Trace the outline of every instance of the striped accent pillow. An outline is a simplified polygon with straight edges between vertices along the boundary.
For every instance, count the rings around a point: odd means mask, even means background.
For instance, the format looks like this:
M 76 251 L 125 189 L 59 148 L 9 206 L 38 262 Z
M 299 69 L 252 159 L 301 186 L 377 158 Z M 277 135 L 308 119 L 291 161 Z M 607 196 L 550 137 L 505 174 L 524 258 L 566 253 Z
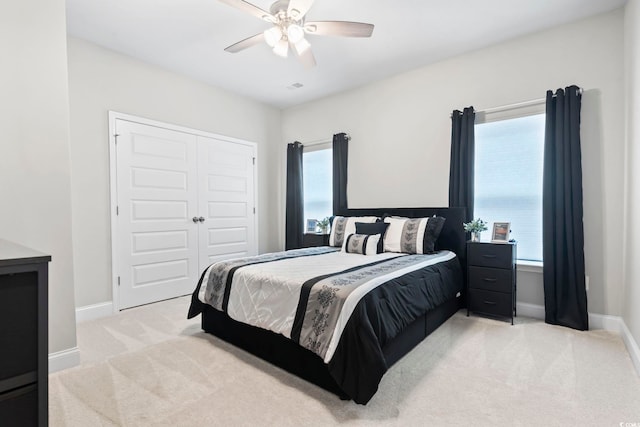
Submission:
M 381 238 L 380 234 L 375 235 L 355 234 L 349 234 L 345 240 L 342 251 L 348 253 L 352 253 L 366 255 L 374 255 L 380 252 L 378 244 Z
M 367 223 L 355 222 L 355 234 L 365 234 L 370 235 L 375 234 L 379 234 L 383 237 L 389 225 L 388 223 L 382 222 L 381 220 L 374 223 Z M 380 238 L 378 245 L 378 253 L 384 252 L 383 242 L 383 238 Z
M 343 246 L 345 237 L 355 233 L 355 222 L 368 223 L 374 223 L 379 218 L 374 216 L 356 217 L 351 217 L 335 216 L 332 223 L 329 241 L 329 246 L 339 247 Z
M 445 218 L 433 216 L 435 217 L 415 218 L 388 217 L 383 220 L 389 225 L 384 237 L 384 252 L 397 252 L 413 254 L 427 254 L 435 252 L 435 244 L 444 224 Z

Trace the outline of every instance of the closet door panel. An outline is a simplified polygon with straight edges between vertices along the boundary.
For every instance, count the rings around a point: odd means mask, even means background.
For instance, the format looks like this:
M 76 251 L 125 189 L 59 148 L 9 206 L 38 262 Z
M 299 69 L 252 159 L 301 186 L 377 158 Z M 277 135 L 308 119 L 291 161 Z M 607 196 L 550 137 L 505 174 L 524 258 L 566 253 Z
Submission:
M 203 269 L 213 262 L 231 258 L 257 254 L 255 226 L 254 159 L 255 155 L 253 146 L 210 138 L 198 137 L 199 210 L 203 220 L 199 227 L 200 268 Z
M 192 221 L 198 210 L 197 141 L 194 135 L 142 124 L 118 120 L 115 125 L 118 135 L 116 150 L 117 154 L 118 229 L 119 305 L 121 309 L 188 294 L 193 291 L 199 273 L 198 252 L 198 224 Z

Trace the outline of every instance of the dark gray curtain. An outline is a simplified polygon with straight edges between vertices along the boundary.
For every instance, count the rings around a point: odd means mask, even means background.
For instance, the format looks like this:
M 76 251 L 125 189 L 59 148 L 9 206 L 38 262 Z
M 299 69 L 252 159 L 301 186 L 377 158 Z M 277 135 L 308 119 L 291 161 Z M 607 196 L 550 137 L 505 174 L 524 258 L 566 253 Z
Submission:
M 580 127 L 581 94 L 578 86 L 571 86 L 564 89 L 558 89 L 556 93 L 547 92 L 546 101 L 546 122 L 544 156 L 543 193 L 543 245 L 545 316 L 546 323 L 565 326 L 580 330 L 588 330 L 587 298 L 585 284 L 582 177 L 581 162 Z
M 465 108 L 461 113 L 459 110 L 454 110 L 452 114 L 451 152 L 450 165 L 449 192 L 449 207 L 466 207 L 466 222 L 473 220 L 474 182 L 474 136 L 475 112 L 473 106 Z
M 303 145 L 297 141 L 292 144 L 288 144 L 287 149 L 286 210 L 286 225 L 285 248 L 286 250 L 302 248 L 304 213 L 303 184 Z
M 333 215 L 344 215 L 348 206 L 347 197 L 347 183 L 348 161 L 348 144 L 349 138 L 344 132 L 333 135 Z

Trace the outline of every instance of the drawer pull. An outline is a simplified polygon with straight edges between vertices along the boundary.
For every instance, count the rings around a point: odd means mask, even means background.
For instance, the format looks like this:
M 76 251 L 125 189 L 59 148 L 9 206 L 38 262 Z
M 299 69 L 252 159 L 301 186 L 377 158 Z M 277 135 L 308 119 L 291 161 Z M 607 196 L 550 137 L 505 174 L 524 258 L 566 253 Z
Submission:
M 488 305 L 496 305 L 497 303 L 493 301 L 489 301 L 485 300 L 483 302 Z
M 497 281 L 497 279 L 495 278 L 484 278 L 482 279 L 486 282 L 491 282 L 493 283 Z
M 490 254 L 483 254 L 482 256 L 485 258 L 496 258 L 496 255 Z

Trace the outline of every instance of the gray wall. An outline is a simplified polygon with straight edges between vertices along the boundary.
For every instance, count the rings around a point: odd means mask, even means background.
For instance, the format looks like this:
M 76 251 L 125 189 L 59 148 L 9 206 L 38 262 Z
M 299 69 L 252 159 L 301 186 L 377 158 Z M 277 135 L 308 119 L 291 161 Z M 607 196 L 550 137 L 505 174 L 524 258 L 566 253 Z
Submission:
M 68 44 L 70 115 L 71 121 L 71 157 L 73 216 L 76 306 L 80 307 L 112 301 L 111 268 L 108 116 L 110 110 L 256 142 L 258 147 L 258 178 L 259 250 L 263 253 L 277 249 L 277 232 L 278 202 L 269 191 L 278 186 L 278 171 L 272 166 L 278 163 L 281 119 L 279 110 L 217 88 L 178 75 L 76 38 L 69 37 Z
M 0 71 L 0 237 L 51 254 L 49 289 L 49 352 L 55 352 L 76 347 L 72 246 L 68 100 L 66 50 L 65 0 L 21 0 L 3 3 L 0 15 L 0 51 L 3 59 Z
M 450 139 L 450 113 L 454 109 L 471 105 L 480 110 L 544 97 L 547 90 L 576 84 L 584 88 L 582 122 L 585 245 L 587 273 L 590 277 L 589 312 L 622 315 L 622 249 L 620 225 L 611 233 L 612 225 L 623 223 L 624 146 L 623 59 L 623 13 L 622 9 L 493 46 L 284 111 L 283 116 L 283 143 L 298 140 L 302 142 L 326 138 L 342 130 L 351 134 L 348 197 L 350 207 L 396 206 L 447 206 Z M 537 273 L 524 272 L 519 275 L 519 301 L 542 305 L 541 279 Z

